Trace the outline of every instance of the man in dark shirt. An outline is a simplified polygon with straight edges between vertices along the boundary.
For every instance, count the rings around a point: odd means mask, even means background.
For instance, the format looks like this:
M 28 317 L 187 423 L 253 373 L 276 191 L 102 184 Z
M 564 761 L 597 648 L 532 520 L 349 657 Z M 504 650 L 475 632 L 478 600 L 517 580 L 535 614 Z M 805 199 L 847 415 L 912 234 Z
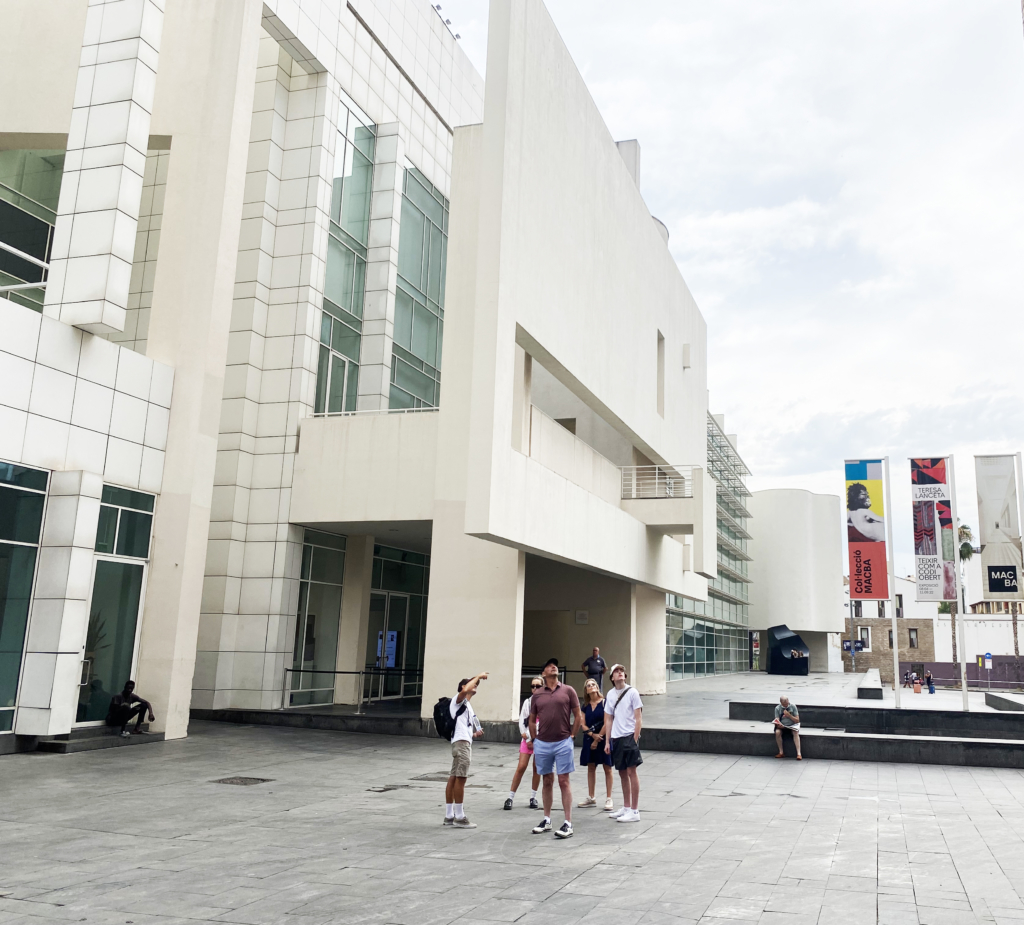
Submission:
M 148 711 L 149 722 L 156 721 L 150 703 L 135 694 L 135 681 L 127 680 L 121 694 L 114 694 L 111 700 L 106 719 L 106 726 L 120 726 L 120 735 L 127 738 L 130 734 L 126 729 L 133 716 L 138 715 L 134 730 L 135 734 L 147 734 L 141 727 L 144 717 Z
M 599 689 L 603 691 L 602 679 L 607 665 L 601 656 L 599 648 L 595 646 L 592 655 L 582 663 L 581 667 L 589 679 L 593 679 L 597 682 Z
M 535 767 L 543 779 L 543 795 L 544 817 L 540 824 L 532 829 L 534 835 L 552 831 L 551 818 L 554 777 L 557 772 L 565 818 L 563 825 L 553 834 L 561 839 L 573 836 L 571 817 L 572 799 L 570 776 L 574 769 L 573 738 L 582 725 L 582 717 L 578 697 L 573 688 L 560 682 L 557 658 L 547 660 L 542 673 L 545 685 L 532 695 L 529 722 L 530 733 L 533 740 Z

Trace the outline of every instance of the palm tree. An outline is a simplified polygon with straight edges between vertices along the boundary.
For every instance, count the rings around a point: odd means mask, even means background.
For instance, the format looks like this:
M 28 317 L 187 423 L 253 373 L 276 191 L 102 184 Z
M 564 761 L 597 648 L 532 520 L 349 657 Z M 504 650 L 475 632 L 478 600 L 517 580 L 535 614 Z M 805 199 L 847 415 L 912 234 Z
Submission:
M 966 604 L 963 577 L 964 563 L 973 557 L 973 535 L 971 527 L 965 524 L 961 524 L 958 518 L 958 539 L 960 546 L 961 573 L 960 578 L 960 595 L 963 605 L 964 612 L 966 613 Z M 951 618 L 952 649 L 954 673 L 957 688 L 960 686 L 958 664 L 956 618 L 958 611 L 959 601 L 949 602 L 949 611 Z

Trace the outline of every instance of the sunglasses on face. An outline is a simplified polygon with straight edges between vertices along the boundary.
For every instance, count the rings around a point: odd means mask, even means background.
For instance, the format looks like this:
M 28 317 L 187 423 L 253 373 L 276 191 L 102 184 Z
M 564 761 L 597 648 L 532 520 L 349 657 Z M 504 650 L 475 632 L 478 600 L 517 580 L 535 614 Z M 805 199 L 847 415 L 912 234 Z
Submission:
M 539 689 L 544 685 L 538 684 L 532 684 L 531 687 L 533 689 Z

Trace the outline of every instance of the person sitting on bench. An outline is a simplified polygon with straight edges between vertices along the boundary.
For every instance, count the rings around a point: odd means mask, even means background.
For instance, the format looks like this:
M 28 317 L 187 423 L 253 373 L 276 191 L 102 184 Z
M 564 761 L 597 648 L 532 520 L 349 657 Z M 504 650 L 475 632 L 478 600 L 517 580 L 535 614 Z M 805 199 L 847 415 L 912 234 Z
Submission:
M 120 736 L 125 737 L 130 736 L 127 727 L 133 716 L 137 716 L 134 734 L 149 734 L 140 727 L 147 712 L 150 723 L 156 720 L 150 703 L 135 694 L 135 682 L 129 679 L 125 684 L 122 692 L 112 696 L 106 719 L 107 726 L 120 726 Z

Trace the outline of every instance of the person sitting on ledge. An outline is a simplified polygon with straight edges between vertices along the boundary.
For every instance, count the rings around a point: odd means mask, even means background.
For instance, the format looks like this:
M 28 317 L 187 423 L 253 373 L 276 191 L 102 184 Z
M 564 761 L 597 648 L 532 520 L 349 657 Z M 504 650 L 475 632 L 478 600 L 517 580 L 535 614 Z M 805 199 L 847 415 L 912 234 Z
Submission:
M 125 684 L 122 692 L 112 696 L 105 723 L 109 726 L 120 726 L 120 736 L 125 737 L 130 736 L 127 727 L 133 716 L 137 716 L 134 734 L 149 734 L 140 727 L 147 712 L 150 723 L 156 720 L 150 703 L 135 694 L 135 682 L 129 679 Z
M 796 756 L 797 760 L 802 760 L 800 738 L 800 723 L 798 709 L 795 704 L 791 704 L 789 698 L 783 695 L 780 699 L 780 704 L 775 707 L 775 717 L 773 722 L 778 751 L 775 757 L 780 759 L 784 757 L 783 742 L 783 731 L 787 730 L 791 733 L 797 752 Z

